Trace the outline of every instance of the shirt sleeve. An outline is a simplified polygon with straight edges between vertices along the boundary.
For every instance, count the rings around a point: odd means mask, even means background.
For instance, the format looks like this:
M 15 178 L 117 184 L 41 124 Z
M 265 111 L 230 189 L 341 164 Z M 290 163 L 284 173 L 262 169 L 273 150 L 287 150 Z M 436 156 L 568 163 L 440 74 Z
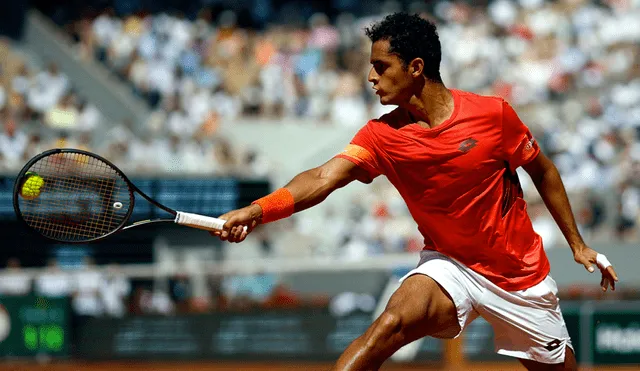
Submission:
M 370 128 L 369 129 L 368 125 L 361 128 L 344 150 L 334 157 L 348 160 L 367 171 L 370 182 L 382 173 L 376 153 L 373 139 Z
M 510 169 L 514 171 L 519 167 L 524 165 L 536 158 L 540 151 L 539 146 L 528 127 L 521 121 L 512 107 L 507 102 L 503 102 L 502 123 L 502 146 L 504 153 L 505 159 L 509 164 Z

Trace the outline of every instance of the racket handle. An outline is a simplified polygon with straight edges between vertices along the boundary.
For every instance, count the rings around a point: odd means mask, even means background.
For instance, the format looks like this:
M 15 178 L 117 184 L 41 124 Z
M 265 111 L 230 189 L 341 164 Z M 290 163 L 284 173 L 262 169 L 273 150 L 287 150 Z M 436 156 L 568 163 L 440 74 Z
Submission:
M 178 224 L 200 229 L 209 230 L 209 231 L 222 230 L 226 220 L 220 219 L 218 218 L 189 213 L 181 212 L 177 211 L 176 217 L 174 221 Z M 246 232 L 247 228 L 245 225 L 244 229 Z

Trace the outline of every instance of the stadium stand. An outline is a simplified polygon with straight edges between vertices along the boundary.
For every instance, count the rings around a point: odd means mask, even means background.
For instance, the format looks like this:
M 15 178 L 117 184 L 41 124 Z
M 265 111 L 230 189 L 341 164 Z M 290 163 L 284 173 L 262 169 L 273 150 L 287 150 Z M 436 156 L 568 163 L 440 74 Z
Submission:
M 517 107 L 519 113 L 536 133 L 545 151 L 557 164 L 578 209 L 583 230 L 600 238 L 635 239 L 639 213 L 637 180 L 634 176 L 640 156 L 638 137 L 640 122 L 640 82 L 638 34 L 639 8 L 636 1 L 615 1 L 595 3 L 587 1 L 555 2 L 498 0 L 487 5 L 473 6 L 463 2 L 437 2 L 430 12 L 418 2 L 406 6 L 438 21 L 443 48 L 443 80 L 451 86 L 484 94 L 501 96 Z M 220 120 L 231 124 L 237 116 L 296 117 L 302 126 L 312 123 L 359 127 L 370 117 L 378 117 L 388 109 L 378 105 L 366 83 L 368 43 L 360 30 L 379 14 L 358 16 L 342 12 L 331 19 L 323 13 L 316 13 L 304 24 L 283 22 L 257 29 L 239 27 L 235 13 L 226 10 L 213 21 L 211 11 L 203 11 L 191 19 L 166 13 L 148 14 L 115 14 L 111 8 L 96 16 L 84 18 L 70 26 L 76 36 L 80 54 L 98 58 L 129 82 L 134 90 L 146 98 L 156 112 L 146 125 L 154 129 L 166 121 L 170 134 L 190 135 L 197 130 L 211 130 Z M 550 247 L 560 242 L 561 236 L 537 198 L 531 207 L 538 228 Z M 525 175 L 525 193 L 536 195 Z M 397 8 L 401 3 L 385 2 L 388 9 Z M 370 220 L 376 212 L 367 209 Z
M 640 1 L 592 1 L 495 0 L 488 4 L 438 1 L 428 6 L 421 3 L 384 2 L 373 13 L 370 8 L 341 12 L 309 14 L 305 23 L 279 18 L 275 9 L 271 19 L 240 25 L 240 12 L 213 12 L 212 8 L 175 15 L 170 12 L 128 12 L 98 7 L 65 21 L 65 29 L 75 37 L 78 56 L 97 59 L 113 71 L 155 110 L 144 125 L 149 139 L 139 138 L 129 142 L 127 123 L 113 129 L 97 151 L 140 172 L 163 172 L 176 170 L 160 165 L 180 161 L 182 171 L 200 174 L 233 174 L 245 168 L 242 158 L 254 158 L 254 164 L 262 163 L 256 151 L 244 157 L 234 152 L 233 144 L 215 134 L 220 125 L 233 125 L 233 119 L 251 117 L 296 119 L 301 125 L 358 126 L 390 109 L 379 105 L 366 81 L 368 45 L 361 28 L 388 11 L 405 9 L 419 12 L 437 22 L 443 47 L 442 75 L 446 85 L 487 95 L 498 95 L 510 102 L 536 135 L 544 151 L 554 160 L 564 179 L 583 233 L 592 241 L 637 241 L 640 212 L 640 59 Z M 274 225 L 274 232 L 294 228 L 297 238 L 305 238 L 310 247 L 300 250 L 309 256 L 336 256 L 355 261 L 366 256 L 420 250 L 422 241 L 401 199 L 385 180 L 377 180 L 366 197 L 353 198 L 349 213 L 338 213 L 329 205 L 322 224 L 329 227 L 319 229 L 308 223 L 303 215 Z M 563 238 L 526 175 L 521 177 L 534 225 L 549 249 L 563 244 Z M 96 124 L 82 116 L 98 117 L 85 103 L 76 108 L 79 128 Z M 16 74 L 9 91 L 5 83 L 6 101 L 25 84 L 25 76 Z M 70 123 L 57 121 L 56 112 L 28 117 L 65 126 Z M 57 103 L 63 110 L 78 99 L 74 96 L 61 94 Z M 155 152 L 158 162 L 142 162 L 142 153 Z M 288 255 L 287 251 L 264 249 L 274 256 Z M 24 139 L 32 147 L 40 145 L 34 138 Z M 209 159 L 207 168 L 200 165 L 202 157 Z M 5 130 L 11 126 L 5 113 Z M 58 85 L 67 84 L 61 76 Z

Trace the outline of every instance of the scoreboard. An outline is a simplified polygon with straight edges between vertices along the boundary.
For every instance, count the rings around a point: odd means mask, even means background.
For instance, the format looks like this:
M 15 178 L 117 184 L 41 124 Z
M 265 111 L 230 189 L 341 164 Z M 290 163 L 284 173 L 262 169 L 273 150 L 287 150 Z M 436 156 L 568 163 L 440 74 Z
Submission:
M 69 351 L 70 336 L 69 329 L 70 306 L 68 298 L 46 298 L 34 296 L 0 296 L 0 357 L 30 357 L 43 354 L 60 357 L 68 356 Z

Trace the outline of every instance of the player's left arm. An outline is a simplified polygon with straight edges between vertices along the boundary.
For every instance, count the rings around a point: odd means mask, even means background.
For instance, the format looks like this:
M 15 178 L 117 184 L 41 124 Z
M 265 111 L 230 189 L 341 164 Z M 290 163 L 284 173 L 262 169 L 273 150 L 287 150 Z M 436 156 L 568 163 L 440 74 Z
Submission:
M 574 258 L 577 263 L 584 265 L 587 270 L 592 273 L 595 271 L 593 264 L 597 265 L 602 273 L 601 285 L 604 292 L 610 287 L 615 291 L 615 284 L 618 280 L 617 274 L 604 255 L 598 253 L 586 245 L 579 232 L 569 201 L 565 188 L 558 170 L 551 160 L 540 151 L 532 160 L 521 166 L 527 171 L 551 214 L 561 230 L 573 252 Z
M 503 101 L 501 118 L 502 124 L 502 137 L 501 142 L 504 158 L 509 165 L 509 170 L 514 171 L 519 167 L 523 167 L 531 177 L 546 206 L 564 235 L 572 250 L 576 262 L 583 265 L 590 273 L 595 271 L 593 264 L 597 265 L 602 273 L 601 286 L 605 292 L 609 286 L 615 290 L 615 282 L 619 280 L 615 271 L 604 255 L 598 253 L 586 245 L 581 236 L 577 227 L 565 189 L 559 173 L 553 162 L 542 153 L 530 130 L 520 119 L 515 111 L 507 102 Z

